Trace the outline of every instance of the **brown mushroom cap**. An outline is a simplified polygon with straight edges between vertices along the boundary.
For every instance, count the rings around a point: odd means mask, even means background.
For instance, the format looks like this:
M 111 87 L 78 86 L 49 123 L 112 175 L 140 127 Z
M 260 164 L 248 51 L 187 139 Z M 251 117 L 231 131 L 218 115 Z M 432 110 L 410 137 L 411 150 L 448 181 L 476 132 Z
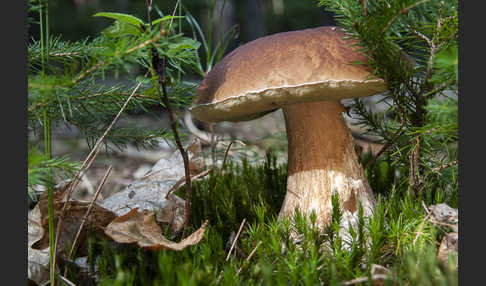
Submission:
M 353 62 L 366 62 L 366 58 L 355 49 L 356 40 L 343 40 L 344 33 L 339 27 L 320 27 L 311 29 L 289 32 L 279 33 L 254 40 L 236 49 L 226 56 L 210 71 L 197 89 L 197 95 L 190 109 L 193 115 L 199 120 L 209 122 L 251 120 L 291 103 L 333 100 L 374 95 L 387 90 L 384 81 L 378 78 L 370 79 L 370 69 L 363 65 L 351 64 Z

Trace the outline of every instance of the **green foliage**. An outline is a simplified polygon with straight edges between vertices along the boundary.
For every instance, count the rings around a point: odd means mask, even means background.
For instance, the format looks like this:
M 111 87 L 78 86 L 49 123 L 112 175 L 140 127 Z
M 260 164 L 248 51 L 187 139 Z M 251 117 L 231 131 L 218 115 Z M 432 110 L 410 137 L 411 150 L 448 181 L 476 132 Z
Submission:
M 47 185 L 46 179 L 49 173 L 54 170 L 58 176 L 62 179 L 70 178 L 79 167 L 78 162 L 71 162 L 67 156 L 49 159 L 35 147 L 30 147 L 28 151 L 28 189 L 29 199 L 34 202 L 37 202 L 36 189 L 37 186 L 43 186 Z
M 384 114 L 372 114 L 359 99 L 353 107 L 367 131 L 380 136 L 391 145 L 365 172 L 371 186 L 379 198 L 373 217 L 363 218 L 361 205 L 358 226 L 350 231 L 352 241 L 345 241 L 340 237 L 341 217 L 337 197 L 333 197 L 332 224 L 322 234 L 315 226 L 315 213 L 308 218 L 297 212 L 291 223 L 288 219 L 277 219 L 286 191 L 286 166 L 277 166 L 275 156 L 269 153 L 263 165 L 253 165 L 246 161 L 239 165 L 228 162 L 226 168 L 192 185 L 190 232 L 196 229 L 208 218 L 210 222 L 203 241 L 180 252 L 142 250 L 129 245 L 120 245 L 107 241 L 91 241 L 89 251 L 91 271 L 96 264 L 102 277 L 98 285 L 212 285 L 220 283 L 231 285 L 338 285 L 355 278 L 369 276 L 373 262 L 392 270 L 390 277 L 401 285 L 457 285 L 457 268 L 439 266 L 436 257 L 436 246 L 443 234 L 427 221 L 418 236 L 419 227 L 426 216 L 420 200 L 414 195 L 419 192 L 427 205 L 444 202 L 457 207 L 457 1 L 412 0 L 398 1 L 366 1 L 366 11 L 362 1 L 348 0 L 337 1 L 319 0 L 337 15 L 338 22 L 361 46 L 374 72 L 370 75 L 385 78 L 389 89 L 383 101 L 391 103 Z M 130 103 L 122 117 L 161 108 L 158 67 L 153 65 L 154 53 L 167 58 L 167 81 L 170 102 L 178 109 L 187 106 L 196 84 L 183 81 L 182 76 L 193 70 L 203 76 L 222 56 L 230 41 L 238 33 L 235 26 L 224 33 L 213 48 L 213 27 L 206 34 L 186 8 L 184 16 L 166 16 L 155 6 L 160 18 L 147 23 L 137 16 L 118 13 L 97 13 L 96 17 L 109 18 L 112 24 L 95 38 L 72 42 L 47 34 L 39 41 L 33 40 L 28 47 L 29 95 L 28 99 L 29 127 L 33 131 L 45 126 L 45 145 L 50 146 L 50 122 L 79 129 L 91 145 L 100 137 L 131 93 L 136 82 L 142 82 L 142 86 Z M 42 156 L 33 146 L 29 150 L 29 189 L 38 184 L 48 184 L 53 170 L 58 175 L 71 174 L 77 167 L 65 158 L 51 158 L 49 147 Z M 172 138 L 169 132 L 119 124 L 106 135 L 107 147 L 123 148 L 129 144 L 144 148 L 154 146 L 160 138 Z M 229 260 L 225 261 L 230 233 L 237 230 L 243 218 L 248 221 Z M 113 77 L 118 78 L 125 76 L 123 84 L 111 84 L 105 79 Z M 183 22 L 192 31 L 192 39 L 181 33 Z M 132 76 L 146 70 L 151 71 L 151 78 Z M 39 11 L 38 1 L 29 1 L 31 11 Z M 364 165 L 372 159 L 368 153 L 362 160 Z M 73 281 L 79 283 L 74 270 L 70 271 Z M 201 59 L 197 52 L 201 45 L 203 55 Z M 247 258 L 258 244 L 254 256 Z M 210 20 L 216 17 L 212 8 Z M 184 198 L 184 192 L 179 189 L 178 194 Z
M 100 285 L 116 284 L 123 285 L 254 285 L 340 285 L 345 281 L 369 276 L 372 263 L 390 268 L 390 278 L 403 285 L 457 285 L 457 270 L 452 263 L 448 269 L 439 265 L 436 257 L 437 249 L 435 244 L 441 240 L 441 232 L 429 222 L 425 223 L 414 246 L 413 242 L 420 224 L 426 215 L 420 202 L 414 200 L 411 194 L 394 192 L 378 197 L 378 204 L 373 216 L 369 218 L 360 217 L 358 227 L 352 231 L 353 239 L 348 245 L 339 239 L 339 211 L 335 207 L 332 220 L 333 224 L 322 234 L 313 223 L 308 224 L 305 216 L 298 212 L 292 225 L 288 219 L 279 220 L 277 216 L 286 188 L 286 165 L 275 165 L 275 156 L 270 153 L 263 164 L 251 166 L 246 162 L 239 166 L 229 163 L 222 174 L 212 174 L 209 178 L 194 182 L 192 192 L 192 206 L 191 231 L 196 230 L 204 219 L 210 220 L 204 239 L 196 245 L 179 252 L 142 250 L 130 245 L 118 245 L 108 241 L 98 242 L 91 260 L 97 261 L 101 276 Z M 236 232 L 244 217 L 247 222 L 238 240 L 236 252 L 226 262 L 226 256 L 229 249 L 228 238 L 232 231 Z M 426 203 L 447 203 L 453 205 L 455 198 L 440 190 L 443 195 Z M 248 262 L 246 260 L 259 241 L 263 242 Z
M 394 276 L 397 277 L 400 285 L 408 282 L 411 285 L 422 285 L 426 286 L 439 285 L 458 285 L 458 273 L 454 262 L 451 261 L 447 267 L 439 265 L 437 259 L 434 259 L 438 248 L 432 244 L 425 245 L 409 249 L 400 258 L 400 263 L 394 267 Z M 407 279 L 404 279 L 404 275 L 408 275 Z
M 377 76 L 386 80 L 388 90 L 383 99 L 389 106 L 383 114 L 374 114 L 366 108 L 361 100 L 356 100 L 353 109 L 359 117 L 359 123 L 371 134 L 377 135 L 383 138 L 383 142 L 389 145 L 384 155 L 394 170 L 382 170 L 382 172 L 400 174 L 395 179 L 400 189 L 410 189 L 417 195 L 428 189 L 442 188 L 446 185 L 452 186 L 452 190 L 457 190 L 457 177 L 454 173 L 449 176 L 442 175 L 443 168 L 453 170 L 457 164 L 457 62 L 457 40 L 458 30 L 457 0 L 440 1 L 434 0 L 380 1 L 347 1 L 319 0 L 318 3 L 335 13 L 338 24 L 344 28 L 349 37 L 356 39 L 362 52 L 367 58 L 367 63 L 373 70 L 370 76 Z M 379 185 L 378 192 L 383 191 L 383 186 L 389 189 L 391 180 L 379 183 L 373 177 L 377 169 L 367 170 L 368 176 L 373 183 Z M 379 168 L 385 167 L 378 160 Z
M 196 84 L 181 80 L 180 74 L 195 69 L 199 63 L 197 56 L 199 42 L 175 32 L 174 25 L 169 27 L 169 23 L 174 19 L 184 18 L 180 16 L 164 16 L 156 19 L 150 24 L 133 15 L 107 12 L 95 13 L 95 17 L 102 17 L 114 20 L 113 24 L 107 28 L 96 38 L 73 42 L 62 40 L 61 36 L 51 36 L 47 34 L 40 40 L 32 40 L 28 46 L 28 109 L 29 129 L 33 131 L 30 140 L 35 141 L 39 128 L 45 128 L 44 145 L 49 146 L 52 140 L 49 134 L 53 127 L 63 124 L 70 128 L 76 128 L 84 135 L 90 147 L 101 137 L 132 93 L 137 81 L 143 81 L 141 87 L 128 104 L 119 121 L 105 137 L 106 148 L 124 148 L 129 144 L 139 148 L 149 148 L 157 146 L 161 138 L 172 139 L 172 134 L 168 130 L 130 126 L 123 123 L 126 116 L 147 113 L 157 116 L 155 111 L 165 107 L 160 98 L 160 87 L 157 82 L 147 78 L 131 76 L 135 73 L 152 69 L 152 50 L 168 58 L 167 69 L 169 101 L 175 110 L 185 107 L 191 100 L 187 95 L 193 92 Z M 36 171 L 28 174 L 34 176 L 29 180 L 39 182 L 38 178 L 42 173 Z M 39 10 L 36 5 L 40 2 L 29 2 L 33 11 Z
M 100 12 L 93 15 L 95 17 L 105 17 L 109 18 L 114 19 L 118 22 L 128 24 L 136 27 L 139 28 L 145 25 L 145 23 L 140 19 L 132 15 L 120 13 L 112 12 Z
M 435 62 L 434 63 L 434 67 L 438 72 L 432 76 L 431 81 L 439 83 L 442 82 L 446 82 L 450 81 L 458 83 L 458 50 L 457 45 L 451 45 L 444 48 L 437 53 Z

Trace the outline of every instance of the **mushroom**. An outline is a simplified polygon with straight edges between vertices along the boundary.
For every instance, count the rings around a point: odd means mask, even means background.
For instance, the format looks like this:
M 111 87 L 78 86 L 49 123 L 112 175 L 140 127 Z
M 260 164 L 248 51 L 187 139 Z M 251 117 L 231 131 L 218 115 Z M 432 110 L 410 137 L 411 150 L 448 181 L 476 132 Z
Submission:
M 341 113 L 345 111 L 339 99 L 369 96 L 386 91 L 386 86 L 383 80 L 379 78 L 370 79 L 370 69 L 364 65 L 352 64 L 352 62 L 366 62 L 365 56 L 355 50 L 356 41 L 344 38 L 344 31 L 337 27 L 320 27 L 316 28 L 275 34 L 257 39 L 239 47 L 223 58 L 206 76 L 198 88 L 190 110 L 196 119 L 207 122 L 252 120 L 282 107 L 284 113 L 288 143 L 288 167 L 287 192 L 278 217 L 292 217 L 296 209 L 308 216 L 315 211 L 317 225 L 321 230 L 330 223 L 332 212 L 332 195 L 337 193 L 342 214 L 341 226 L 345 228 L 350 224 L 355 225 L 358 218 L 358 203 L 362 204 L 364 216 L 369 216 L 373 211 L 375 200 L 355 152 L 352 136 Z

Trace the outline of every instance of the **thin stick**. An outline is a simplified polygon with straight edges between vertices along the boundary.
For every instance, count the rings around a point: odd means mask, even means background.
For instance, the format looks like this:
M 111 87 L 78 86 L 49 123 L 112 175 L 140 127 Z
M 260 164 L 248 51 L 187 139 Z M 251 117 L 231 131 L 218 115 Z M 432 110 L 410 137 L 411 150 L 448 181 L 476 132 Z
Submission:
M 259 247 L 262 242 L 263 241 L 259 241 L 248 257 L 246 258 L 245 262 L 248 262 L 256 251 L 258 247 Z M 237 276 L 241 271 L 244 265 L 244 263 L 238 270 L 236 273 Z
M 68 255 L 68 258 L 72 258 L 71 257 L 78 241 L 80 235 L 88 216 L 91 211 L 95 201 L 96 201 L 105 183 L 108 176 L 112 169 L 112 165 L 110 165 L 104 175 L 92 199 L 84 216 L 83 216 L 81 224 L 78 230 L 74 240 L 72 246 Z M 67 276 L 67 272 L 68 270 L 66 266 L 64 273 L 64 276 Z
M 433 169 L 432 171 L 436 172 L 436 173 L 440 174 L 440 170 L 441 172 L 442 170 L 447 168 L 458 164 L 458 160 L 453 160 L 455 161 L 452 161 L 446 164 Z
M 183 228 L 182 239 L 184 239 L 186 232 L 190 219 L 190 207 L 191 193 L 190 195 L 191 187 L 191 179 L 189 165 L 189 160 L 188 155 L 182 144 L 177 130 L 176 121 L 174 117 L 172 109 L 169 101 L 168 96 L 166 85 L 167 82 L 166 77 L 166 65 L 168 60 L 166 55 L 162 60 L 162 68 L 160 76 L 159 81 L 162 87 L 162 96 L 161 98 L 167 110 L 167 113 L 170 121 L 170 125 L 173 133 L 176 144 L 183 158 L 185 174 L 186 186 L 185 209 L 185 219 Z
M 180 180 L 176 182 L 172 188 L 170 189 L 165 197 L 165 199 L 167 199 L 171 193 L 177 189 L 184 181 L 185 180 L 185 176 L 180 179 Z M 191 181 L 207 176 L 212 170 L 212 168 L 209 169 L 204 171 L 191 177 Z
M 438 50 L 438 47 L 434 44 L 433 40 L 429 39 L 428 37 L 412 28 L 411 29 L 410 25 L 408 27 L 410 28 L 412 32 L 413 33 L 419 38 L 426 42 L 430 49 L 429 57 L 427 66 L 426 70 L 425 81 L 426 83 L 431 76 L 433 69 L 434 59 L 436 54 Z
M 75 284 L 66 278 L 62 276 L 59 276 L 60 279 L 64 282 L 70 286 L 76 286 L 76 284 Z
M 360 283 L 362 283 L 368 281 L 368 277 L 361 277 L 348 281 L 344 282 L 340 285 L 346 286 L 347 285 L 354 285 Z M 387 279 L 387 275 L 383 274 L 373 274 L 372 276 L 371 274 L 371 279 L 374 280 L 381 279 L 385 280 Z M 373 284 L 374 286 L 374 283 Z
M 430 211 L 429 210 L 425 204 L 426 203 L 422 200 L 421 202 L 424 209 L 428 216 L 429 214 L 430 216 Z
M 55 267 L 58 242 L 65 212 L 66 209 L 69 204 L 72 193 L 80 178 L 81 178 L 81 174 L 85 172 L 89 168 L 99 152 L 99 148 L 109 132 L 124 110 L 139 88 L 143 82 L 139 82 L 128 99 L 127 99 L 122 107 L 111 123 L 97 142 L 93 148 L 84 161 L 81 167 L 69 184 L 67 188 L 68 190 L 64 198 L 66 200 L 61 211 L 59 220 L 57 225 L 55 243 L 53 259 L 53 267 Z
M 430 215 L 430 213 L 426 215 L 419 226 L 417 230 L 417 231 L 416 235 L 413 241 L 413 245 L 415 245 L 415 244 L 418 239 L 418 238 L 422 232 L 421 232 L 425 223 L 425 221 L 429 219 Z
M 175 14 L 180 0 L 178 0 L 176 3 L 176 4 L 173 11 L 171 20 L 169 24 L 169 28 L 168 28 L 170 32 L 170 29 L 172 25 Z
M 225 166 L 226 161 L 228 153 L 232 144 L 234 143 L 238 143 L 244 146 L 245 146 L 247 145 L 243 142 L 239 140 L 235 140 L 231 141 L 226 150 L 224 158 L 222 164 L 221 171 L 223 171 Z
M 216 151 L 217 139 L 215 135 L 214 129 L 215 123 L 210 123 L 209 128 L 210 126 L 211 140 L 210 144 L 211 146 L 211 160 L 213 167 L 215 167 L 216 159 L 215 160 Z
M 149 27 L 149 32 L 153 31 L 152 30 L 152 22 L 151 18 L 152 4 L 152 0 L 146 0 L 147 12 L 147 16 Z
M 236 244 L 236 243 L 241 232 L 246 221 L 246 219 L 245 217 L 240 225 L 239 229 L 235 238 L 228 253 L 225 261 L 228 261 L 231 253 Z

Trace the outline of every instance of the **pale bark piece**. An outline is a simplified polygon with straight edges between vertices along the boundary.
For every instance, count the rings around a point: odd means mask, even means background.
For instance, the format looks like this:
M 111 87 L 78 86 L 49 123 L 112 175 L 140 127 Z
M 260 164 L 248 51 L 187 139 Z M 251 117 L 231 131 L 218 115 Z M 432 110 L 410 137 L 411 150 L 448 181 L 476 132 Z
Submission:
M 180 232 L 183 228 L 185 213 L 185 201 L 174 194 L 166 195 L 176 184 L 179 188 L 185 184 L 185 180 L 181 180 L 185 175 L 183 160 L 179 150 L 175 150 L 169 157 L 160 159 L 143 178 L 136 180 L 121 191 L 112 195 L 101 202 L 102 206 L 114 212 L 119 216 L 125 215 L 133 209 L 138 208 L 142 210 L 155 211 L 157 221 L 168 224 L 173 234 Z M 201 147 L 199 141 L 194 141 L 186 147 L 190 162 L 189 166 L 191 175 L 195 175 L 201 172 L 205 167 L 203 158 L 201 152 Z
M 105 229 L 105 233 L 114 240 L 120 243 L 135 243 L 140 247 L 152 250 L 172 250 L 179 251 L 189 246 L 197 244 L 203 237 L 209 221 L 205 221 L 199 229 L 186 238 L 179 242 L 170 241 L 170 240 L 163 236 L 161 228 L 156 222 L 154 216 L 154 212 L 145 210 L 139 212 L 138 209 L 132 209 L 129 213 L 117 218 L 108 225 Z
M 458 210 L 449 206 L 445 203 L 441 203 L 441 204 L 432 205 L 428 207 L 430 211 L 435 222 L 442 224 L 446 224 L 450 226 L 452 228 L 453 232 L 458 232 Z

